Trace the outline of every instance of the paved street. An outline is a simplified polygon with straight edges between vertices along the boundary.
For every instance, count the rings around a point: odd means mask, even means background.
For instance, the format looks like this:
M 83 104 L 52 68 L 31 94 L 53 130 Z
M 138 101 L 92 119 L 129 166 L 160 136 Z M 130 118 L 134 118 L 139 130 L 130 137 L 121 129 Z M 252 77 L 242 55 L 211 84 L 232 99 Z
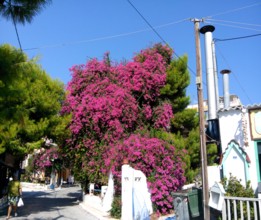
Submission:
M 25 206 L 18 208 L 18 216 L 14 218 L 14 213 L 10 219 L 17 220 L 98 220 L 98 218 L 94 217 L 80 206 L 79 205 L 79 200 L 81 193 L 80 189 L 77 185 L 72 187 L 64 188 L 60 189 L 56 189 L 55 191 L 48 190 L 42 191 L 33 191 L 23 192 L 23 198 Z M 0 214 L 0 220 L 4 220 L 6 218 L 6 214 Z

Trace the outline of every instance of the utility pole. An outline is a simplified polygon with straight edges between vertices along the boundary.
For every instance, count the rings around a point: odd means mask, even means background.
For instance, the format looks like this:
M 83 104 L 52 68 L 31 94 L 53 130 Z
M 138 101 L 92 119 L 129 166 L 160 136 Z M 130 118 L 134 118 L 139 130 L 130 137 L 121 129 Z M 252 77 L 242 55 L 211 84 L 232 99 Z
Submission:
M 201 173 L 203 189 L 203 204 L 204 220 L 209 220 L 210 218 L 210 210 L 208 205 L 209 201 L 209 194 L 207 165 L 207 157 L 206 146 L 205 125 L 204 110 L 203 101 L 204 103 L 203 96 L 202 75 L 201 57 L 200 42 L 199 22 L 203 21 L 199 19 L 195 19 L 190 20 L 195 23 L 194 24 L 195 37 L 196 51 L 196 67 L 197 71 L 196 76 L 197 74 L 196 81 L 197 88 L 198 102 L 198 106 L 200 125 L 200 143 L 201 165 Z

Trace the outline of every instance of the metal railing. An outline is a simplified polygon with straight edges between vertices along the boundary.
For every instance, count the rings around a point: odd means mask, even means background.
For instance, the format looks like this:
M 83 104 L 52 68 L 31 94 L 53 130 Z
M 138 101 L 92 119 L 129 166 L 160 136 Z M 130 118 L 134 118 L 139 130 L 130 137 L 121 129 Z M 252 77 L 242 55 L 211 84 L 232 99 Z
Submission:
M 260 220 L 261 218 L 261 199 L 257 198 L 253 198 L 235 197 L 229 197 L 225 196 L 222 211 L 222 220 L 235 220 L 239 219 L 241 220 L 245 219 L 250 220 Z

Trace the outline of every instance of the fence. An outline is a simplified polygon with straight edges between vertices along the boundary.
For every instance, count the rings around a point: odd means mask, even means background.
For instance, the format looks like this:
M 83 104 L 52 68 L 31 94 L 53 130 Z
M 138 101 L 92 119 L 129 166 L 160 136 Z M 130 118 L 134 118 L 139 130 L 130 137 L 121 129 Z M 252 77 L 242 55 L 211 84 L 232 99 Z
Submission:
M 245 219 L 250 220 L 257 220 L 261 219 L 261 199 L 257 198 L 253 198 L 233 197 L 226 197 L 225 195 L 222 211 L 222 220 L 235 220 L 239 219 L 241 220 Z

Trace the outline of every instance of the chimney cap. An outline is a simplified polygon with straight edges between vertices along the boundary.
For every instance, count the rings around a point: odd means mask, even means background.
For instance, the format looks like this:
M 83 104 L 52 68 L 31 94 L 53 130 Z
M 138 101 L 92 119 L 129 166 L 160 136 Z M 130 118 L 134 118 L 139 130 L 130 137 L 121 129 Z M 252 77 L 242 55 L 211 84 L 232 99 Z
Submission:
M 227 74 L 231 73 L 231 70 L 225 69 L 223 70 L 221 70 L 220 73 L 223 74 Z
M 202 26 L 204 27 L 200 28 L 200 32 L 201 34 L 205 34 L 207 32 L 213 32 L 215 29 L 215 27 L 211 25 L 205 25 L 207 26 Z

